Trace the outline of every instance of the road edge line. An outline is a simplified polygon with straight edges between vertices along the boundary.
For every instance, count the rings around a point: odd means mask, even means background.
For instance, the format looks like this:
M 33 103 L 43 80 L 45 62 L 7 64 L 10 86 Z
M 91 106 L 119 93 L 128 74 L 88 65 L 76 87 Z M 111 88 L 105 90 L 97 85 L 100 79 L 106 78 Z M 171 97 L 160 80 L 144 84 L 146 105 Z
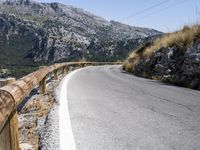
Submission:
M 59 136 L 60 146 L 60 150 L 76 150 L 75 140 L 74 139 L 72 130 L 71 123 L 68 106 L 68 83 L 72 76 L 79 71 L 84 69 L 86 68 L 80 68 L 82 69 L 78 69 L 70 73 L 64 77 L 61 82 L 57 89 L 56 93 L 60 95 L 58 95 L 59 101 Z

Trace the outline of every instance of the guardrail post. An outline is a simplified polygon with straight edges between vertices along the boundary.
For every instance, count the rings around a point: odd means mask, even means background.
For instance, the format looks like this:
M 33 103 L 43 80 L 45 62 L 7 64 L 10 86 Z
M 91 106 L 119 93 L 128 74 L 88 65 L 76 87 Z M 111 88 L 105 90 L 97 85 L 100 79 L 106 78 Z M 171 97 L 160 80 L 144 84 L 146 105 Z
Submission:
M 81 63 L 80 67 L 81 65 L 81 68 L 85 67 L 85 64 L 83 63 Z
M 62 67 L 62 74 L 65 74 L 65 67 L 66 66 Z
M 6 79 L 0 79 L 0 87 L 2 87 L 6 85 Z
M 39 82 L 39 86 L 40 94 L 45 94 L 46 90 L 46 78 L 45 76 L 42 80 L 42 81 Z
M 66 66 L 65 73 L 67 74 L 69 71 L 69 66 Z
M 64 66 L 62 69 L 62 74 L 66 74 L 68 71 L 68 66 Z
M 16 108 L 13 113 L 13 116 L 10 116 L 13 118 L 10 118 L 10 132 L 11 142 L 11 146 L 12 150 L 19 150 L 19 138 L 18 123 L 18 116 Z
M 10 133 L 10 127 L 9 129 L 10 126 L 8 121 L 4 126 L 1 132 L 0 133 L 0 150 L 11 150 L 11 143 L 10 140 L 11 142 Z
M 57 80 L 58 78 L 58 69 L 53 71 L 54 73 L 54 79 Z
M 6 122 L 4 126 L 0 132 L 0 150 L 19 150 L 19 140 L 18 123 L 18 116 L 16 108 L 9 117 L 7 122 Z M 15 79 L 13 78 L 8 78 L 10 79 L 0 80 L 0 85 L 1 87 L 7 84 L 9 84 L 15 81 Z

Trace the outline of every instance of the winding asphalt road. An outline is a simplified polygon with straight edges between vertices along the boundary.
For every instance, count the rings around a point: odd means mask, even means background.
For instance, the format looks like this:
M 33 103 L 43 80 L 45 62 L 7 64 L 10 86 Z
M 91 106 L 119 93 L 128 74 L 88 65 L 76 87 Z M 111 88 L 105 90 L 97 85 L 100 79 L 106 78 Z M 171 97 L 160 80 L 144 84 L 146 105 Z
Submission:
M 77 72 L 72 76 L 68 83 L 68 95 L 69 111 L 73 134 L 77 150 L 200 150 L 200 92 L 193 90 L 169 85 L 156 81 L 141 78 L 122 72 L 119 66 L 98 66 L 96 67 L 88 67 Z

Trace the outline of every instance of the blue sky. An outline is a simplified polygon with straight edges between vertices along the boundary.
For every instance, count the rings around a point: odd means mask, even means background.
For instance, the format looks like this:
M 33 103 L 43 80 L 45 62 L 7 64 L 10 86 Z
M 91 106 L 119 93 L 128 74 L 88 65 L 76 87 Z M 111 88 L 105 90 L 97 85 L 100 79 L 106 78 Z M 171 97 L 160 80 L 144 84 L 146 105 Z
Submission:
M 109 20 L 114 20 L 118 21 L 135 26 L 147 27 L 156 29 L 162 31 L 166 32 L 170 32 L 179 29 L 183 26 L 187 24 L 192 24 L 200 21 L 200 0 L 36 0 L 42 2 L 55 2 L 55 1 L 69 5 L 72 5 L 76 7 L 82 8 L 95 14 L 103 17 Z M 158 4 L 164 2 L 164 3 L 158 6 L 138 14 L 132 17 L 126 19 L 122 19 L 145 9 Z

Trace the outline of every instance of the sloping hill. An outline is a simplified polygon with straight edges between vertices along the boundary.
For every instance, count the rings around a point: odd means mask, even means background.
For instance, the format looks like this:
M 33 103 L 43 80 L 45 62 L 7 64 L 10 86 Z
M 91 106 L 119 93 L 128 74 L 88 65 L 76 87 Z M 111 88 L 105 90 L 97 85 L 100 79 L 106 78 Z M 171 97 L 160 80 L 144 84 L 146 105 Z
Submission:
M 48 63 L 65 60 L 77 60 L 84 57 L 88 60 L 110 61 L 115 60 L 123 60 L 131 50 L 150 39 L 151 37 L 162 33 L 152 29 L 151 29 L 128 26 L 114 21 L 108 21 L 100 17 L 94 15 L 82 9 L 57 3 L 39 3 L 28 0 L 8 0 L 0 3 L 0 37 L 1 41 L 0 54 L 0 63 L 13 65 L 18 64 L 32 64 L 37 62 Z
M 144 77 L 156 79 L 175 84 L 183 86 L 200 90 L 200 25 L 195 25 L 190 27 L 186 26 L 181 30 L 176 32 L 167 34 L 159 38 L 154 41 L 149 43 L 138 49 L 132 53 L 130 55 L 126 61 L 123 66 L 124 69 L 136 75 Z

